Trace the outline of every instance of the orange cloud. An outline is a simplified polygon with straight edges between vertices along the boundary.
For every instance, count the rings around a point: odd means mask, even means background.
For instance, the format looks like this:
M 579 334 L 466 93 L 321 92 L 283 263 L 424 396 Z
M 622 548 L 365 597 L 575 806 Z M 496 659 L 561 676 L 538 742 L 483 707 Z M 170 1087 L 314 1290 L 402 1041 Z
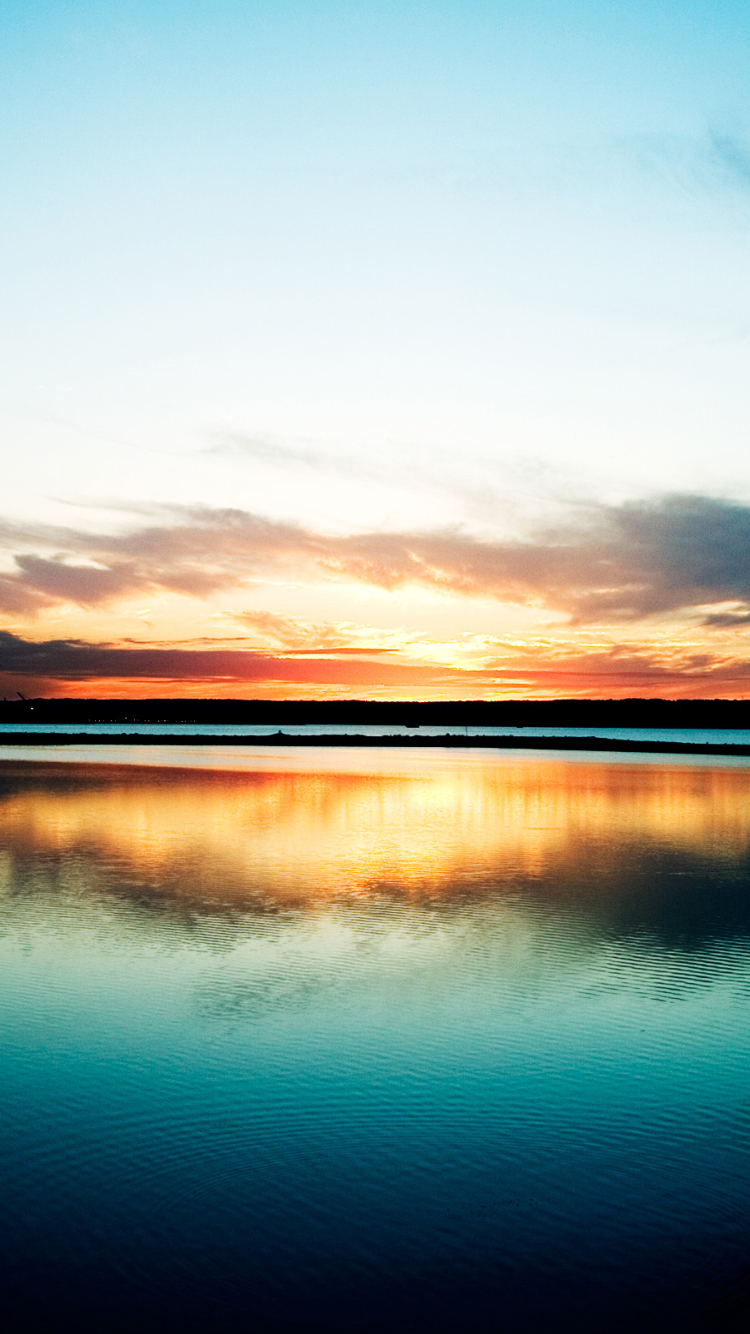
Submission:
M 0 631 L 0 689 L 11 696 L 17 689 L 28 695 L 163 696 L 167 695 L 309 697 L 343 694 L 393 698 L 457 698 L 533 696 L 736 698 L 750 695 L 750 659 L 684 652 L 671 657 L 635 646 L 613 645 L 608 650 L 564 652 L 549 646 L 508 654 L 481 667 L 456 668 L 428 662 L 399 661 L 359 652 L 276 653 L 234 649 L 102 644 L 60 639 L 36 642 Z

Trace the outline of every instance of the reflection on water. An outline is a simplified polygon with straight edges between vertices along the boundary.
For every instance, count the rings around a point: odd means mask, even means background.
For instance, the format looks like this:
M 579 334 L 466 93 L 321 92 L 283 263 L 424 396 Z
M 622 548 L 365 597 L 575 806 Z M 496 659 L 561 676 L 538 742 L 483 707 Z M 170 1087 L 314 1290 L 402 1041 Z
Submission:
M 741 1328 L 748 1308 L 746 1237 L 750 1202 L 750 894 L 750 768 L 581 762 L 483 755 L 402 757 L 362 753 L 286 756 L 241 772 L 6 764 L 0 770 L 0 1012 L 6 1051 L 0 1101 L 2 1282 L 11 1330 L 76 1321 L 81 1328 L 486 1329 L 607 1328 Z
M 402 769 L 384 768 L 382 755 L 358 752 L 358 772 L 276 769 L 245 772 L 113 769 L 108 771 L 18 765 L 0 772 L 0 828 L 9 876 L 16 858 L 56 858 L 69 864 L 71 855 L 126 867 L 157 891 L 216 902 L 242 902 L 260 890 L 274 900 L 368 895 L 375 888 L 389 886 L 398 892 L 451 894 L 486 878 L 588 876 L 592 857 L 614 870 L 625 848 L 736 865 L 750 847 L 750 769 L 567 763 L 547 759 L 422 757 L 419 765 Z

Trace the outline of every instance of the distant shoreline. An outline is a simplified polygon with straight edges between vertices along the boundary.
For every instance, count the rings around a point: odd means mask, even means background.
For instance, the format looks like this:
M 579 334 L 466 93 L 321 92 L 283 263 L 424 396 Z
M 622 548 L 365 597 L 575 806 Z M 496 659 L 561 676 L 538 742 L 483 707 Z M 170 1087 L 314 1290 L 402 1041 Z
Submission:
M 634 740 L 597 737 L 501 736 L 444 734 L 435 736 L 426 734 L 372 736 L 353 734 L 294 735 L 280 732 L 265 736 L 225 735 L 201 735 L 122 733 L 115 734 L 23 732 L 0 734 L 0 749 L 7 747 L 66 748 L 76 746 L 139 746 L 246 747 L 255 749 L 265 747 L 424 748 L 568 751 L 740 756 L 750 756 L 750 745 L 745 744 Z
M 417 729 L 421 727 L 442 728 L 471 727 L 480 732 L 497 727 L 567 729 L 750 730 L 750 700 L 672 700 L 654 699 L 584 700 L 580 699 L 423 701 L 328 700 L 166 699 L 20 699 L 0 701 L 0 723 L 23 730 L 31 724 L 41 728 L 63 724 L 73 727 L 108 724 L 126 730 L 143 726 L 241 727 L 250 725 L 277 728 L 304 726 L 357 728 L 371 726 Z

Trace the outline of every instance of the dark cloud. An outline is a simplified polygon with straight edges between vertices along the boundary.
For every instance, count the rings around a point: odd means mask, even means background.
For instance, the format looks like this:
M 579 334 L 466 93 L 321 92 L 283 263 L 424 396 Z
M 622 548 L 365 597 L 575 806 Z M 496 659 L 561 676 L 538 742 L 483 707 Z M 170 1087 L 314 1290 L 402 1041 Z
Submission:
M 715 613 L 707 615 L 701 620 L 700 625 L 711 628 L 732 629 L 750 626 L 750 611 L 745 612 L 731 612 Z
M 676 495 L 653 502 L 631 502 L 619 507 L 601 508 L 589 541 L 581 544 L 576 563 L 577 588 L 573 589 L 568 607 L 580 620 L 605 616 L 628 619 L 727 601 L 746 602 L 750 597 L 750 506 L 713 498 Z M 589 588 L 585 587 L 586 557 L 591 557 Z
M 623 621 L 729 601 L 742 603 L 750 600 L 750 507 L 712 498 L 676 495 L 652 502 L 632 502 L 619 506 L 588 506 L 563 525 L 524 541 L 487 541 L 459 532 L 355 535 L 335 540 L 315 554 L 318 563 L 334 573 L 391 588 L 410 582 L 430 585 L 453 593 L 514 601 L 537 598 L 550 608 L 566 611 L 578 622 Z
M 133 563 L 122 563 L 101 567 L 69 563 L 61 558 L 47 559 L 32 554 L 22 554 L 14 557 L 20 574 L 19 583 L 31 591 L 50 601 L 70 601 L 83 605 L 92 605 L 111 600 L 130 591 L 137 576 Z
M 93 605 L 127 595 L 147 596 L 163 590 L 201 597 L 272 575 L 301 579 L 321 576 L 358 581 L 391 590 L 413 583 L 457 595 L 518 602 L 534 601 L 569 614 L 575 622 L 614 622 L 700 608 L 727 602 L 736 604 L 735 616 L 750 613 L 750 505 L 708 497 L 679 495 L 613 506 L 591 505 L 572 511 L 568 521 L 521 540 L 482 539 L 460 530 L 323 534 L 235 509 L 183 508 L 158 511 L 160 520 L 121 534 L 94 534 L 76 530 L 6 527 L 0 536 L 14 554 L 15 570 L 3 576 L 0 591 L 8 610 L 33 610 L 54 600 Z
M 319 685 L 391 686 L 409 689 L 481 674 L 411 663 L 376 662 L 350 657 L 312 658 L 295 654 L 286 655 L 229 649 L 188 649 L 177 647 L 127 647 L 69 639 L 31 641 L 5 631 L 0 631 L 0 676 L 11 689 L 14 681 L 32 680 L 54 685 L 63 681 L 158 679 L 168 681 L 201 681 L 209 687 L 212 682 L 263 683 L 274 682 Z

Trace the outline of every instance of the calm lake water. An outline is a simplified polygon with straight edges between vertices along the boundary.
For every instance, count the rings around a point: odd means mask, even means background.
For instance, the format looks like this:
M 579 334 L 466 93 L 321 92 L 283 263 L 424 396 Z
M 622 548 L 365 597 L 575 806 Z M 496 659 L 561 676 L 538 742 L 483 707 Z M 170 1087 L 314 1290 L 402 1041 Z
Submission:
M 0 1301 L 2 1330 L 520 1330 L 746 1329 L 750 1301 L 750 765 L 549 758 L 531 754 L 326 752 L 233 755 L 228 768 L 120 765 L 100 746 L 93 765 L 4 760 L 0 767 Z
M 410 737 L 439 735 L 516 737 L 527 738 L 532 742 L 535 737 L 579 738 L 592 736 L 614 740 L 643 741 L 668 741 L 740 745 L 750 745 L 750 730 L 731 728 L 626 728 L 591 726 L 586 728 L 437 725 L 409 727 L 397 724 L 277 724 L 127 723 L 15 723 L 0 723 L 0 741 L 16 732 L 59 733 L 62 744 L 66 734 L 117 735 L 172 735 L 184 737 L 194 735 L 215 737 L 218 744 L 224 736 L 244 736 L 249 739 L 262 739 L 282 730 L 287 736 L 358 735 L 375 739 L 387 735 Z

